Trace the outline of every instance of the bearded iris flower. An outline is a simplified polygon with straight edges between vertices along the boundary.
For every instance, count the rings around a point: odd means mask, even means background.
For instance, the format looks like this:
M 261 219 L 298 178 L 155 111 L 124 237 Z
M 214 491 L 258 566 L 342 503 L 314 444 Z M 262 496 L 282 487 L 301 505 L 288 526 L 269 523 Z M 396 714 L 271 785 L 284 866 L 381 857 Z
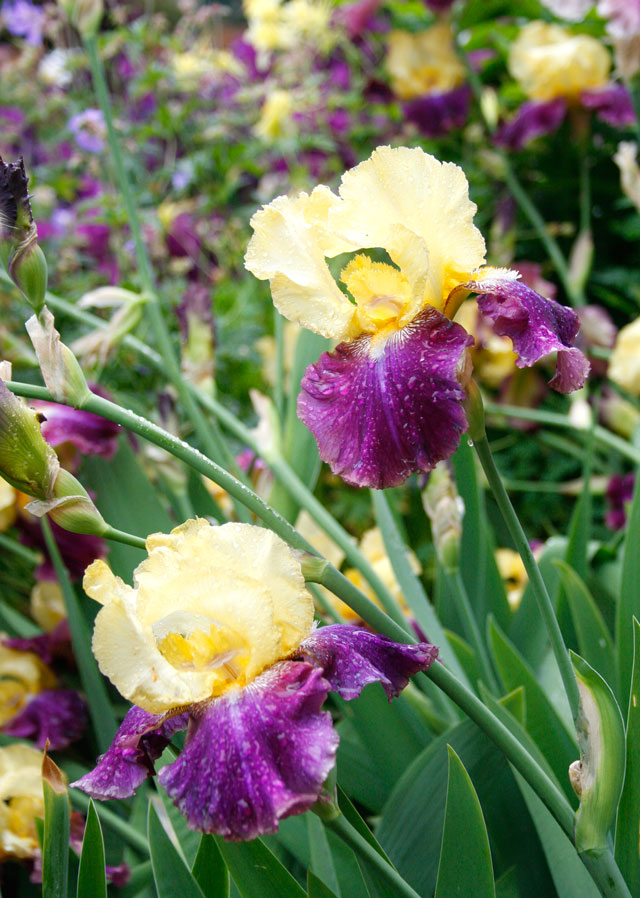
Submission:
M 454 452 L 468 423 L 462 403 L 470 371 L 467 348 L 474 339 L 452 319 L 468 293 L 479 293 L 478 307 L 498 335 L 511 337 L 519 368 L 530 366 L 549 353 L 557 351 L 557 368 L 550 385 L 562 393 L 581 387 L 589 369 L 585 357 L 573 344 L 580 324 L 575 313 L 518 282 L 519 273 L 484 266 L 485 242 L 472 220 L 477 208 L 468 198 L 468 184 L 462 169 L 451 163 L 443 163 L 419 149 L 380 147 L 364 162 L 344 174 L 338 195 L 323 185 L 293 198 L 280 196 L 257 212 L 251 221 L 255 232 L 245 258 L 246 267 L 259 278 L 269 280 L 275 306 L 285 317 L 340 344 L 309 367 L 302 380 L 297 413 L 316 438 L 321 458 L 349 484 L 378 488 L 399 485 L 413 472 L 426 472 Z M 348 294 L 335 281 L 325 259 L 356 252 L 339 276 Z M 391 262 L 375 260 L 361 250 L 384 249 Z
M 330 689 L 348 700 L 356 697 L 367 683 L 380 682 L 390 698 L 402 690 L 411 675 L 430 666 L 438 650 L 429 644 L 402 645 L 357 627 L 336 625 L 313 629 L 313 601 L 306 589 L 300 563 L 291 549 L 272 532 L 251 525 L 230 523 L 218 528 L 201 519 L 189 521 L 169 533 L 147 537 L 148 558 L 134 572 L 134 589 L 115 576 L 103 561 L 95 561 L 85 573 L 85 592 L 103 605 L 96 618 L 92 647 L 100 667 L 124 697 L 137 704 L 127 714 L 112 745 L 94 770 L 74 784 L 98 799 L 127 798 L 148 775 L 174 732 L 189 727 L 184 748 L 177 759 L 160 770 L 158 778 L 192 828 L 243 841 L 276 830 L 281 818 L 306 811 L 315 803 L 334 762 L 338 739 L 329 713 L 320 709 Z

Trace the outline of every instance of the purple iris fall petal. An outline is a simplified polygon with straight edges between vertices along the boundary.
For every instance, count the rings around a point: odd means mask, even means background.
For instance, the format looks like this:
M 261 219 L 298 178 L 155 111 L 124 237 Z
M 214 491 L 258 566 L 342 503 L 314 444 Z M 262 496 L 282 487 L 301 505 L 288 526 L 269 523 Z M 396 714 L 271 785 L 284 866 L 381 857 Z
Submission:
M 325 679 L 329 682 L 331 690 L 337 692 L 347 700 L 355 699 L 369 683 L 380 682 L 389 699 L 398 696 L 414 673 L 428 669 L 437 658 L 438 648 L 428 643 L 414 644 L 399 644 L 386 637 L 356 626 L 336 624 L 317 628 L 300 646 L 298 653 L 305 660 L 322 668 Z
M 69 625 L 67 619 L 62 619 L 53 630 L 28 638 L 15 637 L 3 639 L 1 644 L 19 651 L 31 652 L 37 655 L 47 664 L 51 664 L 55 658 L 63 658 L 68 659 L 72 657 Z
M 350 343 L 341 343 L 333 353 L 324 353 L 317 363 L 308 367 L 302 380 L 297 414 L 315 436 L 321 458 L 348 483 L 359 486 L 382 488 L 399 485 L 412 473 L 430 471 L 438 461 L 450 456 L 458 446 L 460 435 L 468 425 L 461 403 L 465 394 L 456 374 L 466 348 L 474 341 L 463 328 L 447 319 L 436 308 L 428 307 L 408 325 L 387 338 L 362 336 Z
M 71 579 L 75 581 L 82 577 L 87 566 L 95 559 L 104 557 L 107 550 L 105 540 L 100 537 L 89 534 L 78 534 L 67 531 L 51 520 L 50 524 L 55 540 L 61 553 Z M 51 581 L 56 579 L 55 570 L 48 554 L 39 520 L 30 515 L 20 517 L 20 541 L 26 545 L 42 551 L 45 556 L 45 561 L 37 567 L 35 573 L 36 579 Z
M 550 101 L 544 102 L 530 101 L 524 102 L 513 118 L 499 127 L 492 138 L 496 144 L 511 150 L 520 150 L 535 138 L 549 134 L 557 130 L 564 120 L 567 109 L 566 101 L 562 98 L 557 98 Z
M 5 734 L 19 738 L 27 738 L 34 742 L 38 748 L 44 749 L 48 741 L 52 750 L 63 749 L 81 737 L 87 722 L 87 707 L 83 698 L 75 690 L 45 690 L 34 697 L 16 715 L 3 725 L 2 730 Z
M 589 371 L 589 363 L 581 351 L 573 345 L 579 326 L 579 320 L 574 311 L 552 300 L 544 298 L 520 281 L 505 279 L 491 282 L 491 294 L 483 294 L 478 297 L 478 306 L 481 312 L 489 321 L 497 335 L 510 337 L 515 351 L 519 357 L 515 363 L 519 368 L 530 367 L 547 354 L 557 351 L 557 369 L 549 385 L 559 392 L 566 393 L 581 388 Z
M 119 425 L 93 413 L 46 401 L 34 400 L 31 404 L 44 418 L 41 425 L 42 434 L 50 445 L 57 447 L 65 443 L 71 443 L 82 455 L 98 455 L 108 460 L 113 457 L 118 447 L 118 437 L 121 429 Z M 96 385 L 91 385 L 92 392 L 105 398 L 111 398 L 105 391 Z
M 468 117 L 469 107 L 471 96 L 471 88 L 465 84 L 446 92 L 429 94 L 414 99 L 403 104 L 405 119 L 415 124 L 422 134 L 429 137 L 438 137 L 443 136 L 453 129 L 463 127 Z
M 153 761 L 159 758 L 175 732 L 186 728 L 189 719 L 187 713 L 165 719 L 165 714 L 152 714 L 135 706 L 128 711 L 118 730 L 112 744 L 93 770 L 72 784 L 98 799 L 126 798 L 132 796 L 139 785 L 148 777 L 154 774 Z
M 606 497 L 609 507 L 605 516 L 605 523 L 608 528 L 615 531 L 625 528 L 627 517 L 627 505 L 632 501 L 635 484 L 635 473 L 631 472 L 624 475 L 613 475 L 610 479 L 606 491 Z
M 192 720 L 183 751 L 177 760 L 160 771 L 158 778 L 183 814 L 192 828 L 221 835 L 234 841 L 245 841 L 276 830 L 280 819 L 308 810 L 317 800 L 323 783 L 333 767 L 338 741 L 329 713 L 320 710 L 329 689 L 321 671 L 301 662 L 285 661 L 276 664 L 243 689 L 233 691 L 191 710 Z
M 608 124 L 618 128 L 635 124 L 636 118 L 631 97 L 627 88 L 621 84 L 608 84 L 601 88 L 583 91 L 580 98 L 584 107 L 594 111 L 597 117 Z

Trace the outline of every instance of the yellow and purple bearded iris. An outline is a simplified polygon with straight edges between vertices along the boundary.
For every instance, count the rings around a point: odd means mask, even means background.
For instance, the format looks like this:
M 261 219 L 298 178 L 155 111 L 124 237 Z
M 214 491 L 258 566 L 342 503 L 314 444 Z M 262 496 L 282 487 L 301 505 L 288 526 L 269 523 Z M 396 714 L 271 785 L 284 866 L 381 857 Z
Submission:
M 344 174 L 337 196 L 325 185 L 293 198 L 281 196 L 257 212 L 252 219 L 254 233 L 244 263 L 258 278 L 270 280 L 274 304 L 285 317 L 340 344 L 309 367 L 302 380 L 297 413 L 316 438 L 321 458 L 349 484 L 378 488 L 400 485 L 413 472 L 426 472 L 454 452 L 468 423 L 462 403 L 470 371 L 467 348 L 474 339 L 451 319 L 470 292 L 479 294 L 478 307 L 498 335 L 511 337 L 519 368 L 530 366 L 549 353 L 557 351 L 557 368 L 550 385 L 562 393 L 582 387 L 589 364 L 574 343 L 580 322 L 573 311 L 538 294 L 518 280 L 518 272 L 484 267 L 485 242 L 472 220 L 477 208 L 469 199 L 467 179 L 459 166 L 440 161 L 418 149 L 380 147 L 364 162 Z M 339 288 L 325 260 L 345 253 L 355 253 L 339 276 L 348 293 Z M 384 250 L 391 262 L 373 260 L 364 250 Z
M 214 526 L 201 519 L 187 522 L 169 533 L 147 537 L 148 558 L 135 569 L 133 589 L 115 576 L 103 561 L 96 561 L 85 573 L 85 592 L 103 605 L 96 618 L 92 647 L 102 671 L 135 707 L 128 712 L 112 744 L 95 769 L 74 784 L 98 799 L 127 798 L 153 770 L 153 761 L 160 756 L 174 732 L 189 727 L 184 748 L 177 760 L 161 769 L 158 778 L 192 828 L 242 841 L 276 830 L 280 819 L 307 810 L 315 803 L 334 763 L 338 740 L 329 713 L 320 709 L 330 689 L 348 700 L 356 697 L 367 683 L 380 682 L 390 698 L 402 691 L 410 676 L 435 661 L 438 649 L 428 644 L 402 645 L 358 627 L 339 625 L 314 628 L 312 598 L 306 589 L 300 563 L 292 550 L 270 531 L 246 524 Z

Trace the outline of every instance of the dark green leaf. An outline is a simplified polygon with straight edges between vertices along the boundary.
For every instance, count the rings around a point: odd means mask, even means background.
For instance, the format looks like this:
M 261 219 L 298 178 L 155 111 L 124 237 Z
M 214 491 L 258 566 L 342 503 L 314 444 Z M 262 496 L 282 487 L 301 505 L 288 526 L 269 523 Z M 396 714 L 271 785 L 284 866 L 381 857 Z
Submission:
M 311 871 L 340 898 L 340 891 L 334 863 L 325 828 L 319 817 L 313 813 L 305 814 L 306 819 L 311 861 Z
M 447 799 L 435 898 L 458 898 L 465 895 L 473 895 L 477 898 L 495 898 L 495 890 L 491 856 L 487 831 L 479 801 L 471 780 L 462 763 L 452 747 L 447 745 L 449 760 Z M 465 851 L 459 850 L 462 844 Z
M 532 586 L 528 583 L 509 630 L 509 638 L 532 667 L 537 670 L 545 655 L 548 647 L 548 636 L 542 620 Z M 553 562 L 557 559 L 564 560 L 566 554 L 567 540 L 563 538 L 552 538 L 547 542 L 538 561 L 538 566 L 550 597 L 557 595 L 559 579 L 559 571 Z
M 338 898 L 335 892 L 328 888 L 321 879 L 320 879 L 310 870 L 308 870 L 307 877 L 307 893 L 310 898 Z
M 259 837 L 253 841 L 240 844 L 225 841 L 216 836 L 216 843 L 242 898 L 306 898 L 306 893 L 302 888 Z
M 193 877 L 198 883 L 203 893 L 206 898 L 228 898 L 229 892 L 229 876 L 226 866 L 215 841 L 212 835 L 204 834 L 201 838 L 197 855 L 192 868 Z
M 628 885 L 632 894 L 640 894 L 640 848 L 639 844 L 640 822 L 640 623 L 634 617 L 634 661 L 627 721 L 626 741 L 627 755 L 625 779 L 618 812 L 615 841 L 615 858 Z
M 158 898 L 205 898 L 203 892 L 161 823 L 154 805 L 150 801 L 148 812 L 148 836 L 154 880 Z
M 42 873 L 42 898 L 67 898 L 69 867 L 69 847 L 70 813 L 68 792 L 61 773 L 55 764 L 45 755 L 43 762 L 44 815 Z
M 562 561 L 556 561 L 560 574 L 565 595 L 569 604 L 581 654 L 604 678 L 613 689 L 616 684 L 615 651 L 610 633 L 594 600 L 584 582 L 574 570 Z
M 632 503 L 629 511 L 623 560 L 621 589 L 617 608 L 616 631 L 616 641 L 618 656 L 619 695 L 623 709 L 628 705 L 632 669 L 634 657 L 633 638 L 633 617 L 640 619 L 640 477 L 637 475 Z
M 78 877 L 77 898 L 106 898 L 107 894 L 104 843 L 101 826 L 92 800 L 91 799 L 87 816 L 80 860 Z

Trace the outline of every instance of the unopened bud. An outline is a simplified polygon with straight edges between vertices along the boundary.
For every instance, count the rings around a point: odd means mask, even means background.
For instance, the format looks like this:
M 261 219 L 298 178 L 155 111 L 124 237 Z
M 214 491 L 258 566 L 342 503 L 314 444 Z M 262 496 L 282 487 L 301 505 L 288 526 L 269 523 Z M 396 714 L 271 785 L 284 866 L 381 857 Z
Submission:
M 613 390 L 609 389 L 602 394 L 599 406 L 600 419 L 605 426 L 619 435 L 630 440 L 640 426 L 640 412 L 632 403 L 625 399 Z
M 45 305 L 39 316 L 32 316 L 26 323 L 26 328 L 34 347 L 45 383 L 55 401 L 78 407 L 91 395 L 84 374 L 73 352 L 61 341 L 60 336 L 54 325 L 54 317 Z
M 37 242 L 37 228 L 32 215 L 28 193 L 28 182 L 22 158 L 18 163 L 5 164 L 0 156 L 0 257 L 13 281 L 20 289 L 31 306 L 39 313 L 44 303 L 47 285 L 47 266 L 45 257 Z
M 425 511 L 431 522 L 433 541 L 438 559 L 447 573 L 454 573 L 459 567 L 459 550 L 462 533 L 462 521 L 464 514 L 464 502 L 458 494 L 446 462 L 441 462 L 430 473 L 428 483 L 422 494 L 422 500 Z
M 69 21 L 83 37 L 89 37 L 94 36 L 97 32 L 103 16 L 104 10 L 103 0 L 59 0 L 59 4 L 64 11 Z
M 61 468 L 58 473 L 53 489 L 52 497 L 44 501 L 37 500 L 27 504 L 26 509 L 38 518 L 46 514 L 62 528 L 71 532 L 91 535 L 104 536 L 109 532 L 109 528 L 87 492 L 79 481 L 69 472 Z
M 468 425 L 468 434 L 471 440 L 477 442 L 486 437 L 484 407 L 481 393 L 476 381 L 471 378 L 465 386 L 466 397 L 463 403 L 467 417 Z
M 18 399 L 6 386 L 4 381 L 0 380 L 0 475 L 18 490 L 44 501 L 52 498 L 54 485 L 60 469 L 59 462 L 54 449 L 43 439 L 37 414 Z

